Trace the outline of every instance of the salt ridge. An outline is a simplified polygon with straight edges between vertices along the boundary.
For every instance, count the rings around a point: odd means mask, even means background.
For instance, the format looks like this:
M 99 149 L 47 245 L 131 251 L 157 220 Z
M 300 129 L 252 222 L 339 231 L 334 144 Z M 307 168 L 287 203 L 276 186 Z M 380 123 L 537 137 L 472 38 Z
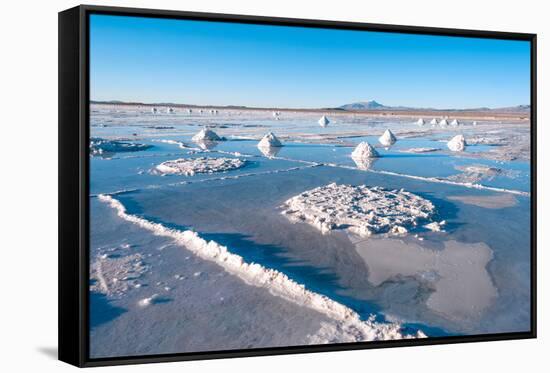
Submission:
M 123 204 L 110 196 L 99 194 L 98 199 L 106 203 L 116 211 L 119 217 L 144 229 L 151 231 L 154 235 L 172 238 L 178 244 L 189 250 L 202 259 L 216 263 L 229 273 L 238 277 L 249 285 L 264 288 L 274 295 L 299 305 L 307 307 L 323 314 L 332 319 L 334 324 L 330 333 L 326 333 L 326 327 L 321 329 L 325 332 L 321 341 L 329 340 L 362 341 L 387 340 L 409 338 L 422 338 L 427 336 L 419 330 L 416 335 L 408 335 L 403 333 L 401 325 L 394 323 L 381 323 L 374 321 L 374 317 L 364 320 L 353 310 L 323 295 L 307 290 L 303 284 L 296 283 L 283 273 L 276 270 L 267 268 L 257 263 L 247 263 L 241 256 L 231 253 L 227 248 L 213 241 L 207 241 L 203 239 L 195 232 L 188 230 L 184 231 L 168 228 L 161 224 L 152 222 L 132 214 L 128 214 Z

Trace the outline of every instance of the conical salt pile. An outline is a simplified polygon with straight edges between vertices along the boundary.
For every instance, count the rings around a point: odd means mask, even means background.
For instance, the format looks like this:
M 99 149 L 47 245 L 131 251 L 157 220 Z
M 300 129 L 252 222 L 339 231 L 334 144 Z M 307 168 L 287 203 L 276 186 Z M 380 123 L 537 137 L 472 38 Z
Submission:
M 439 126 L 444 127 L 448 125 L 448 123 L 446 119 L 442 119 L 439 123 Z
M 323 115 L 319 120 L 318 123 L 323 127 L 327 126 L 330 122 L 328 118 L 327 117 Z
M 436 118 L 433 118 L 430 122 L 431 125 L 436 125 L 438 123 Z
M 464 151 L 466 146 L 466 142 L 464 136 L 462 135 L 458 135 L 454 137 L 447 143 L 448 148 L 452 151 L 459 152 Z
M 477 121 L 475 121 L 471 124 L 474 126 L 477 126 Z
M 393 133 L 388 129 L 387 129 L 379 139 L 379 141 L 383 146 L 388 147 L 393 145 L 397 140 Z
M 166 114 L 167 113 L 169 114 L 174 112 L 174 109 L 170 107 L 169 106 L 166 110 Z
M 271 132 L 269 132 L 261 139 L 257 146 L 260 148 L 276 147 L 280 147 L 283 145 L 282 144 L 276 136 Z
M 154 106 L 152 109 L 151 107 L 151 112 L 154 114 L 158 113 L 157 112 L 157 110 Z
M 425 120 L 424 122 L 423 118 L 419 118 L 416 124 L 420 126 L 422 126 L 425 124 Z
M 359 162 L 360 162 L 366 159 L 379 157 L 379 155 L 377 151 L 367 142 L 361 142 L 355 149 L 352 153 L 351 156 L 354 161 Z
M 221 139 L 215 132 L 209 129 L 204 128 L 195 135 L 191 139 L 196 142 L 207 141 L 220 141 Z
M 459 121 L 456 119 L 454 119 L 451 123 L 452 126 L 457 126 L 459 125 Z

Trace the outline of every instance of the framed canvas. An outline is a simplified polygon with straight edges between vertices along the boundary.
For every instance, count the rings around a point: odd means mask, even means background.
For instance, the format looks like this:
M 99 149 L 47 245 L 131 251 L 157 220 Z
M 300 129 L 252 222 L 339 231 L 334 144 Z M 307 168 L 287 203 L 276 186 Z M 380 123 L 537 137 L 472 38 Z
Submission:
M 532 338 L 536 337 L 536 35 L 514 33 L 91 6 L 80 6 L 59 13 L 59 359 L 81 367 L 91 366 Z

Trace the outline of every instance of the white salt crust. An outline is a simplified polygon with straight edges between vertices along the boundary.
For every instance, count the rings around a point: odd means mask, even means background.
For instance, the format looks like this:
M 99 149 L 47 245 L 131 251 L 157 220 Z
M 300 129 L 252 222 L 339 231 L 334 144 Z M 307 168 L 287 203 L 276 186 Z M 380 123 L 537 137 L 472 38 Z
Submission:
M 283 206 L 283 214 L 293 221 L 303 221 L 315 227 L 323 233 L 327 233 L 335 229 L 345 229 L 364 237 L 380 233 L 404 234 L 422 224 L 426 224 L 424 228 L 435 231 L 440 231 L 440 223 L 431 220 L 435 210 L 434 205 L 428 200 L 409 192 L 402 190 L 387 190 L 380 187 L 355 186 L 334 183 L 309 190 L 287 200 Z
M 211 173 L 228 171 L 240 168 L 245 165 L 246 161 L 236 158 L 226 158 L 222 157 L 218 158 L 202 157 L 197 158 L 184 158 L 163 162 L 155 167 L 154 171 L 162 175 L 173 174 L 190 176 L 199 173 Z

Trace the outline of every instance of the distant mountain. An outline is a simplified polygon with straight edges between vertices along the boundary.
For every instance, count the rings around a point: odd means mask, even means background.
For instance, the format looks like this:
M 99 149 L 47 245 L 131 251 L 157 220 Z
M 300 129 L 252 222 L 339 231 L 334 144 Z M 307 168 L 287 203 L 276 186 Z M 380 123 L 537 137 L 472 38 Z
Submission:
M 379 110 L 390 109 L 390 107 L 385 106 L 379 103 L 374 100 L 368 100 L 370 101 L 352 103 L 350 104 L 346 104 L 339 107 L 340 109 L 347 110 L 354 110 L 358 111 L 365 110 Z
M 351 103 L 340 106 L 334 109 L 349 111 L 365 111 L 376 110 L 399 111 L 484 111 L 517 112 L 526 112 L 530 111 L 530 105 L 520 105 L 508 107 L 494 108 L 483 107 L 462 109 L 445 109 L 423 108 L 418 108 L 402 106 L 386 106 L 374 100 L 370 100 L 368 101 Z

